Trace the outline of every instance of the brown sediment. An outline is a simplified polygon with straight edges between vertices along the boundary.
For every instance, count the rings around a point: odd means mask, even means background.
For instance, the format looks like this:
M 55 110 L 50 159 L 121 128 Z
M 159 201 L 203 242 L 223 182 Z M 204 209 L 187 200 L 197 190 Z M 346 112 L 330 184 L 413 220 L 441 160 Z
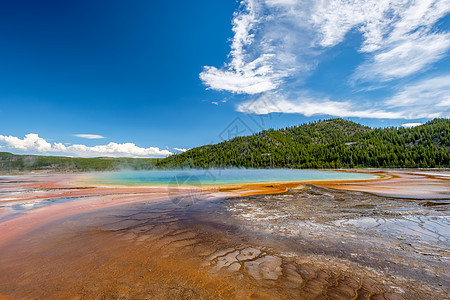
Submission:
M 397 197 L 405 197 L 431 199 L 450 199 L 450 176 L 443 176 L 439 175 L 439 171 L 431 172 L 417 170 L 413 171 L 385 170 L 339 170 L 339 172 L 356 172 L 374 175 L 375 177 L 371 179 L 347 180 L 337 180 L 285 182 L 263 183 L 240 184 L 219 186 L 215 187 L 224 192 L 229 192 L 233 195 L 244 196 L 260 194 L 260 195 L 267 194 L 281 193 L 291 189 L 299 189 L 308 184 L 335 189 L 365 192 L 381 195 Z
M 0 185 L 0 191 L 29 189 L 22 193 L 2 196 L 18 202 L 75 197 L 73 201 L 46 206 L 4 221 L 0 218 L 0 295 L 11 298 L 61 299 L 66 298 L 90 299 L 94 298 L 155 299 L 395 299 L 437 299 L 447 297 L 449 284 L 448 263 L 448 238 L 426 226 L 426 222 L 436 222 L 435 218 L 445 217 L 448 210 L 443 204 L 426 205 L 429 201 L 392 200 L 388 198 L 359 193 L 360 189 L 391 186 L 416 178 L 412 184 L 448 182 L 433 175 L 421 177 L 387 172 L 383 181 L 278 183 L 214 187 L 207 189 L 176 189 L 133 187 L 90 187 L 73 185 L 71 177 L 21 177 L 25 181 L 40 181 L 32 183 L 13 182 Z M 405 232 L 417 221 L 411 216 L 418 216 L 417 224 L 422 224 L 423 232 Z M 432 239 L 425 241 L 415 241 L 417 233 Z
M 364 173 L 374 175 L 374 178 L 366 179 L 355 179 L 333 180 L 305 180 L 301 181 L 279 182 L 253 183 L 234 184 L 216 185 L 210 187 L 218 190 L 223 193 L 229 193 L 228 196 L 241 196 L 258 195 L 282 193 L 294 189 L 300 189 L 309 184 L 313 184 L 319 186 L 329 184 L 361 183 L 365 183 L 370 182 L 391 179 L 397 175 L 391 175 L 385 172 L 353 171 L 353 172 Z M 339 172 L 351 172 L 350 170 L 339 170 Z M 332 172 L 336 170 L 328 170 Z
M 377 171 L 379 170 L 370 172 L 374 174 L 386 175 L 391 176 L 386 179 L 347 183 L 339 182 L 327 182 L 316 184 L 319 186 L 343 190 L 348 190 L 366 192 L 381 195 L 397 197 L 405 197 L 427 199 L 450 199 L 450 176 L 443 176 L 439 174 L 439 171 L 433 172 L 420 171 L 418 170 L 414 172 L 410 171 Z M 443 174 L 450 174 L 449 173 L 441 172 Z

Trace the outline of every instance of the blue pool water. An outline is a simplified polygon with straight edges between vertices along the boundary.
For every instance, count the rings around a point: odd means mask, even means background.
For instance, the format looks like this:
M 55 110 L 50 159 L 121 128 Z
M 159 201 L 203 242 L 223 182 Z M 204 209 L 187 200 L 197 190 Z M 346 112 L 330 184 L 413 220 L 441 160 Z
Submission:
M 141 171 L 125 171 L 109 173 L 95 174 L 88 180 L 96 184 L 113 185 L 124 185 L 175 186 L 193 186 L 256 183 L 283 182 L 317 181 L 326 180 L 354 180 L 373 179 L 376 175 L 358 173 L 331 171 L 309 170 L 283 169 L 198 169 L 190 169 L 186 170 L 163 170 Z

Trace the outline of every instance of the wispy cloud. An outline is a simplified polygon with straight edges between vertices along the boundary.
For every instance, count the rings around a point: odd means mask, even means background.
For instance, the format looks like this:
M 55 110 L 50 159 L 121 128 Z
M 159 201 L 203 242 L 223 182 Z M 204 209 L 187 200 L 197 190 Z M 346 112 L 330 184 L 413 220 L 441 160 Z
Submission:
M 335 101 L 325 98 L 303 97 L 288 99 L 283 96 L 272 96 L 273 101 L 269 102 L 262 97 L 252 101 L 242 103 L 237 106 L 236 110 L 240 112 L 260 115 L 272 113 L 284 113 L 301 114 L 307 116 L 319 116 L 323 115 L 341 117 L 375 118 L 384 119 L 406 119 L 433 118 L 441 116 L 441 111 L 414 111 L 402 108 L 393 110 L 389 109 L 385 104 L 376 106 L 366 106 L 350 101 Z
M 89 146 L 80 144 L 66 145 L 59 143 L 55 143 L 51 144 L 37 134 L 31 133 L 26 135 L 23 139 L 17 137 L 0 135 L 0 142 L 5 143 L 7 149 L 24 151 L 25 152 L 52 153 L 59 153 L 84 157 L 106 156 L 107 157 L 142 157 L 163 156 L 167 156 L 172 154 L 169 150 L 161 150 L 155 147 L 144 148 L 136 146 L 134 143 L 116 143 L 112 142 L 105 145 Z
M 404 107 L 416 110 L 430 110 L 446 112 L 450 109 L 450 75 L 444 75 L 414 82 L 401 88 L 393 97 L 386 101 L 386 104 L 391 107 Z
M 205 66 L 203 71 L 200 75 L 201 80 L 211 89 L 243 94 L 256 94 L 272 90 L 278 87 L 291 73 L 296 71 L 297 64 L 305 64 L 301 62 L 296 62 L 297 56 L 292 53 L 291 49 L 297 47 L 300 40 L 307 44 L 307 38 L 299 39 L 289 26 L 293 25 L 289 18 L 283 25 L 283 17 L 291 18 L 295 17 L 280 11 L 280 15 L 266 14 L 267 5 L 264 1 L 252 0 L 242 0 L 240 9 L 234 15 L 232 24 L 234 34 L 229 55 L 230 61 L 220 68 L 212 66 Z M 279 1 L 279 4 L 288 4 L 289 1 Z M 273 0 L 271 5 L 278 5 Z M 295 24 L 303 26 L 303 24 L 295 22 Z
M 357 80 L 364 80 L 366 81 L 376 79 L 382 81 L 386 81 L 398 78 L 402 78 L 416 73 L 428 67 L 443 57 L 447 52 L 450 46 L 450 34 L 425 34 L 422 32 L 417 32 L 395 42 L 387 43 L 382 51 L 378 51 L 370 61 L 363 63 L 357 70 L 354 77 Z
M 429 117 L 439 115 L 437 111 L 418 111 L 413 113 L 407 108 L 393 107 L 392 103 L 383 101 L 371 107 L 364 108 L 352 101 L 333 101 L 325 97 L 302 97 L 307 89 L 301 82 L 320 64 L 320 54 L 331 49 L 346 39 L 349 32 L 360 32 L 362 39 L 357 51 L 364 54 L 362 62 L 355 69 L 350 81 L 356 85 L 367 82 L 375 85 L 414 75 L 427 69 L 447 55 L 450 47 L 450 32 L 436 28 L 436 23 L 450 12 L 450 0 L 318 0 L 241 0 L 239 9 L 235 12 L 232 23 L 234 35 L 232 39 L 229 60 L 221 67 L 205 66 L 199 77 L 209 89 L 259 96 L 260 92 L 281 95 L 277 100 L 277 106 L 292 109 L 288 112 L 310 115 L 322 114 L 379 118 L 409 118 L 420 116 Z M 237 106 L 238 110 L 244 111 L 245 104 Z M 298 91 L 297 96 L 291 96 L 294 90 Z
M 385 81 L 408 76 L 426 68 L 442 58 L 450 47 L 450 35 L 446 32 L 438 32 L 432 28 L 437 21 L 450 12 L 450 0 L 420 0 L 416 1 L 394 0 L 381 0 L 373 1 L 365 0 L 349 1 L 317 1 L 311 18 L 315 27 L 319 33 L 319 44 L 324 47 L 330 47 L 342 42 L 348 32 L 353 29 L 359 30 L 364 37 L 359 51 L 370 54 L 367 61 L 357 68 L 354 78 L 358 80 L 375 80 Z
M 324 97 L 309 94 L 304 92 L 302 93 L 295 92 L 291 93 L 267 93 L 253 100 L 240 103 L 236 106 L 236 110 L 240 112 L 260 115 L 272 113 L 290 113 L 301 114 L 307 116 L 317 116 L 324 115 L 342 117 L 377 118 L 382 119 L 414 119 L 444 117 L 450 117 L 450 74 L 437 77 L 416 81 L 399 89 L 394 95 L 386 100 L 375 103 L 369 103 L 346 100 L 342 101 L 334 100 Z
M 175 146 L 174 150 L 182 152 L 185 152 L 189 150 L 190 149 L 180 148 L 176 148 Z
M 101 135 L 93 134 L 75 134 L 74 136 L 82 138 L 91 139 L 101 139 L 106 138 Z

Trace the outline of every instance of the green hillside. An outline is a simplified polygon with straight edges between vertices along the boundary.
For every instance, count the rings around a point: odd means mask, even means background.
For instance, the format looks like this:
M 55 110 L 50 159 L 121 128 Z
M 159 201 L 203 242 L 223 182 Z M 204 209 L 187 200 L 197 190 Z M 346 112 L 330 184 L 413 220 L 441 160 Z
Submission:
M 64 171 L 97 171 L 118 170 L 123 168 L 141 170 L 157 168 L 197 167 L 204 168 L 210 167 L 297 168 L 350 168 L 383 167 L 421 168 L 450 167 L 450 119 L 435 119 L 423 125 L 412 128 L 385 128 L 373 129 L 353 122 L 340 119 L 332 119 L 276 130 L 266 130 L 251 136 L 239 137 L 217 144 L 198 147 L 183 153 L 163 159 L 151 158 L 79 158 L 31 155 L 17 155 L 6 152 L 0 152 L 0 172 L 39 170 Z
M 0 152 L 0 171 L 17 171 L 40 170 L 65 171 L 98 171 L 117 170 L 122 168 L 139 169 L 153 169 L 158 159 L 154 158 L 79 158 L 52 156 L 26 155 L 16 155 L 6 152 Z
M 450 143 L 450 119 L 435 119 L 423 125 L 412 128 L 386 128 L 372 129 L 353 122 L 340 119 L 331 119 L 277 130 L 267 130 L 251 136 L 239 137 L 217 144 L 198 147 L 181 154 L 171 156 L 157 162 L 158 167 L 175 167 L 180 166 L 203 167 L 229 167 L 234 166 L 259 168 L 263 167 L 311 168 L 400 167 L 412 168 L 421 167 L 427 168 L 442 167 L 450 167 L 449 159 Z

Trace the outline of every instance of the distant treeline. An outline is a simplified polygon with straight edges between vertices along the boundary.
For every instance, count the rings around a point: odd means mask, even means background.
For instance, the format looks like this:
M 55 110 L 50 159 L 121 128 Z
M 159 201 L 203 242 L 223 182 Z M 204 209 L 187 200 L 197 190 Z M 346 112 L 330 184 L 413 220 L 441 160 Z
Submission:
M 125 169 L 145 170 L 154 168 L 156 164 L 157 158 L 79 158 L 52 156 L 28 155 L 16 155 L 6 152 L 0 152 L 0 171 L 20 171 L 41 170 L 62 171 L 60 172 L 71 171 L 103 171 Z
M 236 167 L 259 168 L 366 168 L 370 167 L 415 168 L 450 168 L 450 119 L 435 119 L 423 125 L 412 128 L 383 128 L 373 129 L 344 119 L 331 119 L 277 130 L 266 130 L 251 136 L 239 137 L 217 144 L 197 147 L 180 154 L 161 159 L 155 158 L 81 158 L 29 155 L 16 155 L 0 151 L 0 171 L 50 170 L 55 171 L 99 171 L 125 169 L 146 170 L 156 168 L 185 168 Z
M 157 167 L 170 167 L 187 166 L 204 168 L 209 167 L 232 167 L 230 166 L 261 168 L 271 167 L 278 168 L 363 168 L 371 167 L 420 168 L 450 167 L 449 159 L 450 145 L 450 119 L 435 119 L 423 125 L 412 128 L 385 128 L 373 129 L 353 122 L 340 119 L 331 119 L 277 130 L 266 130 L 251 136 L 239 137 L 217 144 L 194 148 L 184 153 L 172 156 L 157 162 Z

